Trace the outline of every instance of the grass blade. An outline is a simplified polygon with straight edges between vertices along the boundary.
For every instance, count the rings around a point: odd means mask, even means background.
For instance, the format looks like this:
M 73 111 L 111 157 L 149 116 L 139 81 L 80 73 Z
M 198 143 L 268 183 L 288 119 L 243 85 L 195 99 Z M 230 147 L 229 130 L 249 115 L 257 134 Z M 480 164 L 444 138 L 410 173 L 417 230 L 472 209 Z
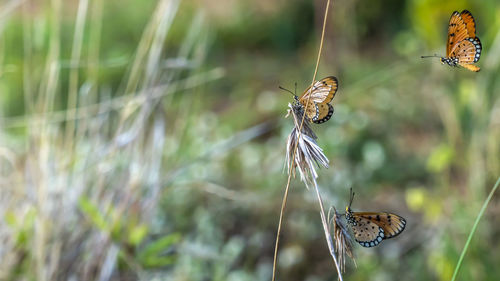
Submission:
M 499 177 L 496 182 L 490 193 L 484 203 L 475 221 L 468 238 L 463 249 L 457 264 L 453 275 L 451 281 L 453 281 L 456 279 L 459 270 L 463 261 L 465 254 L 466 253 L 470 243 L 479 223 L 479 222 L 483 215 L 494 193 L 498 187 L 500 183 L 500 177 Z

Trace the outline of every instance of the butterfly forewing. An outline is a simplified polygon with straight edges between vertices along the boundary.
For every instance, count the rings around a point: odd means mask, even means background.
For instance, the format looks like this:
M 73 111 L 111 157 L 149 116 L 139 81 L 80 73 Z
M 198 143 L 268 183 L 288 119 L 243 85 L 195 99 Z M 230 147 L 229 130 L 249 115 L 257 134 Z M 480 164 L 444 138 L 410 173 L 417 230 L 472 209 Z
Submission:
M 388 239 L 396 236 L 400 234 L 404 230 L 406 223 L 405 219 L 395 214 L 383 212 L 382 213 L 370 212 L 358 212 L 354 213 L 354 217 L 360 217 L 371 221 L 383 229 L 385 235 L 384 239 Z
M 329 103 L 334 97 L 338 87 L 338 82 L 337 78 L 333 76 L 329 76 L 315 82 L 312 88 L 310 87 L 307 88 L 299 99 L 300 102 L 305 105 L 310 97 L 310 102 L 317 103 Z
M 461 17 L 463 22 L 465 23 L 468 33 L 468 37 L 473 38 L 476 36 L 475 33 L 475 29 L 476 29 L 475 25 L 475 21 L 471 13 L 467 10 L 463 10 L 460 14 Z
M 457 43 L 469 37 L 467 27 L 462 18 L 459 12 L 456 11 L 452 13 L 449 23 L 448 30 L 448 40 L 446 56 L 450 57 L 452 50 Z

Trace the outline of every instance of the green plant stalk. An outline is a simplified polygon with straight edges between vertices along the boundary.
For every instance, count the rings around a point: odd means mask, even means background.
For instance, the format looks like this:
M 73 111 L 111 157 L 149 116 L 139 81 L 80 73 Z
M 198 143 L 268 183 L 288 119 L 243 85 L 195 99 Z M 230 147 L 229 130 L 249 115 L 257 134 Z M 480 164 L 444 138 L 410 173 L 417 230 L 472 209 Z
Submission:
M 473 236 L 482 217 L 494 193 L 498 187 L 500 183 L 500 177 L 499 177 L 496 182 L 490 193 L 484 203 L 480 211 L 472 228 L 468 238 L 463 249 L 457 264 L 453 275 L 451 281 L 453 281 L 456 279 L 459 270 L 463 261 L 465 254 L 466 253 Z

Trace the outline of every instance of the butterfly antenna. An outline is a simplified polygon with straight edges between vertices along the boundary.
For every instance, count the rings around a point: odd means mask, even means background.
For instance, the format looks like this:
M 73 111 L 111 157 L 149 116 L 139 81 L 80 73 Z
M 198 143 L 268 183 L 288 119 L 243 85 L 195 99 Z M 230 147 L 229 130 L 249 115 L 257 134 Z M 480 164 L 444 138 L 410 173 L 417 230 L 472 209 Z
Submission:
M 421 58 L 437 57 L 439 58 L 441 57 L 435 54 L 434 55 L 428 56 L 421 56 Z
M 295 94 L 289 90 L 284 88 L 280 86 L 279 85 L 279 89 L 283 90 L 288 92 L 294 96 L 295 96 Z
M 351 207 L 354 197 L 355 193 L 353 191 L 351 186 L 350 191 L 350 197 L 349 208 Z
M 296 95 L 297 91 L 297 82 L 295 82 L 295 94 L 293 95 L 297 96 L 297 93 Z

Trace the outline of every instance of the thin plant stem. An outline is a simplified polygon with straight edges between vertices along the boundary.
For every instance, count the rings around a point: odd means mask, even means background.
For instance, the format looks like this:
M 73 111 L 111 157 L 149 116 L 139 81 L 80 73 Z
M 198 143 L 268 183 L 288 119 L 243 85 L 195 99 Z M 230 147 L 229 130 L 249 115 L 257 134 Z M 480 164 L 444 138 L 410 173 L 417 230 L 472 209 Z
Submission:
M 288 177 L 284 195 L 280 212 L 280 216 L 279 220 L 277 233 L 276 238 L 274 255 L 273 260 L 273 268 L 272 281 L 275 281 L 276 276 L 277 256 L 280 236 L 282 224 L 284 213 L 286 206 L 289 189 L 291 178 L 292 173 L 291 172 L 294 167 L 293 162 L 290 166 L 288 172 Z M 328 0 L 326 6 L 319 49 L 318 55 L 312 82 L 311 85 L 311 91 L 314 84 L 319 66 L 323 45 L 326 26 L 327 17 L 329 9 L 330 4 L 330 0 Z M 334 260 L 338 273 L 340 281 L 342 279 L 340 269 L 335 256 L 334 252 L 331 251 L 331 254 Z M 300 139 L 303 125 L 305 118 L 305 114 L 303 114 L 299 130 L 298 131 L 298 139 Z M 298 145 L 298 141 L 297 141 L 294 148 L 291 160 L 294 161 L 297 150 Z M 326 221 L 324 218 L 324 213 L 322 203 L 320 199 L 320 204 L 322 217 L 322 221 Z M 305 107 L 307 108 L 311 98 L 310 94 Z M 327 237 L 327 241 L 330 249 L 330 242 Z
M 88 0 L 80 0 L 78 6 L 75 27 L 72 50 L 70 65 L 69 84 L 69 93 L 67 107 L 68 118 L 66 131 L 65 134 L 65 142 L 67 149 L 64 151 L 72 151 L 73 141 L 76 124 L 74 116 L 77 114 L 78 87 L 79 77 L 79 70 L 78 66 L 81 59 L 81 54 L 86 21 L 89 2 Z M 73 109 L 75 110 L 68 110 Z
M 334 250 L 334 246 L 330 233 L 330 228 L 328 222 L 328 221 L 325 216 L 325 213 L 323 204 L 320 192 L 319 193 L 319 188 L 317 184 L 316 179 L 313 179 L 313 181 L 320 208 L 320 214 L 325 236 L 328 246 L 329 249 L 338 273 L 339 281 L 343 281 L 343 278 L 341 272 L 340 266 L 337 260 Z
M 272 281 L 275 281 L 276 275 L 277 256 L 279 241 L 284 213 L 286 206 L 291 178 L 291 173 L 290 173 L 293 166 L 291 164 L 290 168 L 286 187 L 282 202 L 280 213 L 276 238 L 274 254 L 273 263 L 273 268 Z M 296 148 L 295 148 L 293 157 L 294 156 L 295 157 L 295 154 Z
M 483 204 L 483 205 L 478 215 L 470 232 L 467 240 L 461 254 L 457 264 L 455 268 L 455 270 L 451 280 L 452 281 L 456 280 L 457 276 L 465 255 L 469 246 L 473 236 L 482 217 L 494 193 L 500 184 L 500 177 L 499 177 L 496 182 L 494 186 Z

